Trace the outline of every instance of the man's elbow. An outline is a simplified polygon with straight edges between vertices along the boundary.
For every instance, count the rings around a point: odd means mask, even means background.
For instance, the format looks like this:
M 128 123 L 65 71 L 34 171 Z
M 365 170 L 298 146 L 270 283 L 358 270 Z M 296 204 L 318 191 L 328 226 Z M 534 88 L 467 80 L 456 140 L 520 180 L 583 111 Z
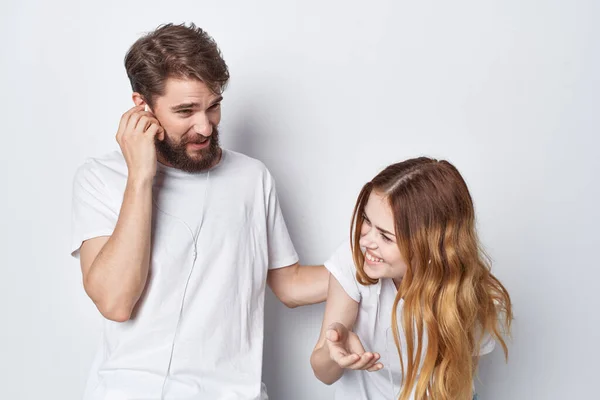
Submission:
M 293 301 L 288 301 L 283 304 L 287 305 L 285 306 L 291 309 L 296 308 L 302 305 L 297 302 Z
M 277 296 L 279 299 L 286 307 L 291 308 L 295 308 L 300 306 L 303 305 L 291 296 L 284 294 L 280 294 Z
M 269 274 L 267 281 L 272 291 L 279 300 L 288 308 L 295 308 L 304 304 L 299 301 L 300 294 L 298 291 L 298 284 L 297 280 L 298 270 L 298 265 L 296 265 L 284 268 L 280 270 L 274 271 Z
M 94 301 L 97 308 L 104 318 L 116 322 L 124 322 L 128 321 L 131 317 L 132 313 L 132 308 L 124 304 L 120 304 L 116 302 L 111 303 L 105 302 L 99 302 Z
M 104 298 L 101 296 L 95 295 L 93 290 L 88 285 L 84 285 L 84 288 L 87 294 L 103 317 L 114 322 L 126 322 L 131 318 L 132 312 L 132 307 L 117 299 L 112 299 Z
M 131 311 L 121 307 L 121 308 L 102 309 L 98 308 L 103 317 L 109 320 L 116 322 L 125 322 L 131 319 Z

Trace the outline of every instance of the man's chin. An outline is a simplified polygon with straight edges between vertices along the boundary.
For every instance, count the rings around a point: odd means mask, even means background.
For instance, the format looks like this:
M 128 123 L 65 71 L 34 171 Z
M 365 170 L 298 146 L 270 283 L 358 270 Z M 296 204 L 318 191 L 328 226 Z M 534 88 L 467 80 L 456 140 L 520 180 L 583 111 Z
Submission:
M 199 166 L 202 165 L 201 169 L 207 169 L 212 167 L 219 160 L 220 156 L 220 149 L 216 151 L 210 150 L 205 149 L 204 151 L 186 151 L 186 154 L 190 162 Z
M 212 150 L 204 149 L 198 150 L 188 149 L 190 148 L 186 149 L 186 154 L 189 159 L 194 162 L 199 162 L 205 160 L 213 159 L 217 159 L 218 157 L 218 152 L 215 153 L 217 154 L 213 154 Z

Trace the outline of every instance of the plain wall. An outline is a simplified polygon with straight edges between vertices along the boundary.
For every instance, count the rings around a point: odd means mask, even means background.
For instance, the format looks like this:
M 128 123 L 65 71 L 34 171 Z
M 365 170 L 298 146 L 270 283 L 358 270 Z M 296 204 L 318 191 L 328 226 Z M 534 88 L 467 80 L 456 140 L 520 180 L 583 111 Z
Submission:
M 132 106 L 130 89 L 123 67 L 124 52 L 142 34 L 165 22 L 193 21 L 215 37 L 229 66 L 232 78 L 223 103 L 222 141 L 225 146 L 263 160 L 274 174 L 287 224 L 303 263 L 322 263 L 348 233 L 351 211 L 360 187 L 387 164 L 423 154 L 448 159 L 462 171 L 475 200 L 480 236 L 494 261 L 493 270 L 512 295 L 516 315 L 508 365 L 499 350 L 481 360 L 479 391 L 482 400 L 595 398 L 600 319 L 596 294 L 599 278 L 599 138 L 600 3 L 596 1 L 534 1 L 530 0 L 425 2 L 361 1 L 186 1 L 101 2 L 21 0 L 0 4 L 1 221 L 0 254 L 0 399 L 79 399 L 101 333 L 101 317 L 83 291 L 78 263 L 69 257 L 71 188 L 74 170 L 87 158 L 118 148 L 114 138 L 121 114 Z M 320 328 L 323 305 L 287 310 L 267 292 L 264 376 L 272 400 L 332 399 L 333 389 L 314 379 L 308 360 Z

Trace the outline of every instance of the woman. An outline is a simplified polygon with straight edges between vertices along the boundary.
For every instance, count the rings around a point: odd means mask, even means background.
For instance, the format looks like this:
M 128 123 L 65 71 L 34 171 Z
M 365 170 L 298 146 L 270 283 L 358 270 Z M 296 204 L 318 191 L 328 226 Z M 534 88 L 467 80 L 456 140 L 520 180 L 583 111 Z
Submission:
M 465 182 L 456 168 L 448 162 L 424 158 L 418 158 L 391 165 L 364 186 L 358 197 L 352 221 L 351 240 L 340 247 L 325 265 L 331 273 L 327 303 L 320 337 L 310 359 L 316 377 L 328 385 L 339 380 L 335 399 L 398 399 L 469 400 L 474 398 L 473 381 L 479 356 L 491 352 L 498 341 L 507 357 L 508 350 L 503 337 L 509 334 L 513 311 L 509 295 L 503 285 L 490 273 L 490 266 L 483 254 L 476 233 L 473 203 Z

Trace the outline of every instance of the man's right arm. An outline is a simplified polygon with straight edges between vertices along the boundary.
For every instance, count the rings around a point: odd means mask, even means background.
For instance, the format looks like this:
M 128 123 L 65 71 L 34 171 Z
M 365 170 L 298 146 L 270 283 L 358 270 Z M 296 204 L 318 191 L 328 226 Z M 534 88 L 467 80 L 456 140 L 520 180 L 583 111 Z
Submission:
M 84 241 L 79 252 L 85 290 L 103 316 L 110 320 L 122 322 L 128 320 L 145 287 L 149 269 L 151 238 L 152 204 L 152 186 L 156 168 L 157 158 L 154 139 L 164 140 L 164 130 L 153 114 L 143 110 L 144 106 L 138 100 L 138 105 L 129 110 L 122 116 L 116 138 L 127 164 L 128 178 L 117 222 L 111 236 L 102 236 Z
M 110 237 L 99 237 L 88 240 L 83 243 L 80 250 L 80 258 L 85 291 L 105 318 L 120 322 L 127 321 L 130 317 L 132 312 L 144 289 L 148 275 L 150 254 L 152 207 L 152 180 L 145 180 L 134 181 L 130 179 L 127 184 L 118 220 L 113 233 Z

